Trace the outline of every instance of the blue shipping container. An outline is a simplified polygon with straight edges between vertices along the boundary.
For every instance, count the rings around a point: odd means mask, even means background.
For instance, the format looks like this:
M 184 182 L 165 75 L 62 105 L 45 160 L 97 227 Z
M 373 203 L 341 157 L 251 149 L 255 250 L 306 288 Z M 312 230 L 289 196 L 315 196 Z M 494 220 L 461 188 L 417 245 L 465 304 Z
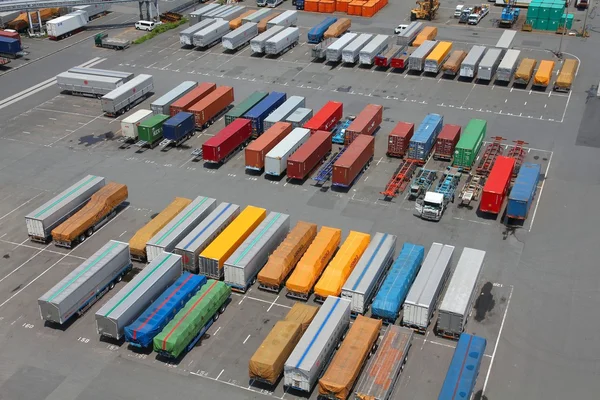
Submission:
M 8 55 L 15 55 L 22 50 L 20 41 L 16 39 L 0 36 L 0 53 Z
M 477 379 L 487 342 L 485 338 L 463 333 L 460 337 L 457 345 L 438 399 L 443 400 L 470 399 Z
M 425 161 L 432 149 L 443 126 L 443 116 L 438 114 L 428 114 L 424 119 L 415 132 L 415 133 L 409 143 L 408 158 L 418 160 Z
M 244 115 L 244 118 L 250 119 L 252 122 L 252 136 L 255 137 L 260 136 L 264 131 L 264 119 L 286 101 L 286 93 L 278 92 L 272 92 Z
M 195 295 L 198 291 L 207 281 L 206 277 L 202 275 L 195 275 L 185 271 L 182 276 L 174 283 L 144 311 L 140 317 L 130 325 L 124 328 L 125 334 L 125 340 L 134 346 L 139 347 L 147 347 L 151 345 L 154 337 L 160 332 L 183 307 L 188 300 Z
M 422 246 L 409 243 L 405 243 L 398 257 L 391 266 L 390 271 L 376 295 L 371 308 L 373 316 L 380 318 L 389 323 L 393 323 L 398 316 L 399 311 L 418 272 L 422 263 L 424 256 L 424 247 Z
M 193 134 L 195 131 L 195 123 L 194 114 L 186 112 L 180 112 L 163 123 L 163 138 L 174 141 L 178 141 L 185 137 L 185 136 Z
M 323 40 L 324 34 L 329 27 L 337 21 L 337 17 L 326 17 L 322 22 L 310 29 L 308 33 L 308 43 L 315 44 L 319 43 Z
M 524 163 L 520 168 L 518 175 L 509 195 L 507 209 L 507 217 L 517 219 L 526 219 L 530 208 L 534 198 L 541 171 L 541 165 L 533 163 Z

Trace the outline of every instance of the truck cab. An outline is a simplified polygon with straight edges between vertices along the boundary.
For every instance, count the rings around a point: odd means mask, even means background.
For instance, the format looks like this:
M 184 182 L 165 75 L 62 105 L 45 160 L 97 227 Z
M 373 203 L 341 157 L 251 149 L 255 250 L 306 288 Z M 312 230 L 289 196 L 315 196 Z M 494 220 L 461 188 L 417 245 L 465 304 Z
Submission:
M 415 214 L 421 218 L 426 220 L 435 221 L 441 220 L 443 214 L 449 202 L 449 200 L 441 193 L 427 191 L 424 197 L 416 200 L 415 204 Z
M 481 14 L 477 13 L 473 13 L 469 15 L 468 20 L 468 24 L 471 25 L 476 25 L 480 22 L 481 18 Z

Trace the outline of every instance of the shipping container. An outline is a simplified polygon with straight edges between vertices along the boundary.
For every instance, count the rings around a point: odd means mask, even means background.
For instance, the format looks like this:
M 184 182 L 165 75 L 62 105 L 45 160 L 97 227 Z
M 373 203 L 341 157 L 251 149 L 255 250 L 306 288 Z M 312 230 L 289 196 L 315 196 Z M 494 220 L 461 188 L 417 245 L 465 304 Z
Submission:
M 322 227 L 306 252 L 302 257 L 286 283 L 287 292 L 287 296 L 303 300 L 307 300 L 317 280 L 335 253 L 340 243 L 341 237 L 341 229 Z
M 397 44 L 401 46 L 410 46 L 423 29 L 423 23 L 418 21 L 414 21 L 409 24 L 407 28 L 397 36 Z M 433 27 L 427 27 L 428 30 L 433 29 L 435 30 L 435 34 L 437 34 L 437 28 Z M 435 38 L 435 35 L 431 38 Z
M 208 18 L 214 18 L 218 15 L 232 8 L 234 6 L 232 5 L 220 5 L 220 6 L 213 9 L 203 14 L 202 14 L 201 18 L 202 20 Z
M 324 39 L 324 35 L 328 28 L 332 25 L 337 21 L 337 17 L 326 17 L 324 20 L 309 30 L 307 35 L 308 39 L 308 43 L 312 44 L 316 44 L 320 42 Z
M 539 65 L 537 71 L 535 72 L 533 86 L 542 88 L 546 88 L 550 83 L 552 76 L 555 62 L 550 60 L 542 60 Z
M 426 41 L 430 41 L 435 39 L 437 35 L 438 32 L 436 27 L 430 26 L 425 26 L 419 33 L 416 37 L 412 43 L 412 45 L 416 47 L 420 46 Z
M 359 35 L 356 39 L 342 49 L 342 62 L 347 63 L 356 63 L 359 58 L 360 52 L 367 44 L 373 38 L 372 34 L 363 33 Z
M 511 48 L 512 47 L 512 43 L 516 35 L 517 31 L 511 30 L 505 30 L 498 41 L 495 47 L 507 50 Z
M 238 105 L 233 107 L 225 116 L 225 124 L 226 126 L 233 122 L 236 119 L 241 117 L 249 111 L 266 97 L 268 96 L 268 92 L 258 92 L 254 92 Z
M 408 65 L 409 56 L 418 48 L 414 47 L 403 47 L 397 55 L 392 58 L 391 63 L 391 67 L 397 69 L 401 69 L 401 70 L 405 69 Z
M 437 140 L 437 138 L 443 127 L 443 116 L 438 114 L 428 114 L 424 119 L 415 132 L 409 143 L 409 146 L 407 156 L 409 159 L 418 160 L 422 162 L 427 160 Z
M 508 201 L 506 213 L 508 218 L 519 219 L 526 219 L 535 195 L 541 172 L 541 165 L 532 163 L 523 163 L 508 197 Z
M 447 279 L 451 269 L 450 264 L 452 256 L 455 247 L 434 242 L 426 256 L 420 271 L 416 277 L 412 286 L 406 297 L 404 304 L 404 308 L 402 324 L 421 332 L 425 332 L 434 313 L 438 299 Z
M 420 269 L 424 256 L 424 247 L 409 243 L 404 243 L 401 252 L 392 265 L 381 287 L 377 292 L 371 307 L 372 316 L 376 318 L 382 319 L 385 323 L 394 324 L 410 288 L 416 276 Z
M 386 51 L 382 52 L 375 57 L 374 61 L 375 65 L 381 67 L 386 68 L 390 66 L 392 59 L 400 54 L 402 50 L 402 47 L 395 45 L 391 45 Z
M 277 17 L 281 14 L 279 13 L 273 13 L 263 18 L 257 23 L 258 28 L 258 32 L 261 33 L 265 32 L 267 30 L 267 26 L 268 22 Z
M 136 144 L 141 147 L 146 146 L 153 148 L 159 144 L 163 137 L 163 126 L 166 121 L 170 118 L 168 115 L 160 114 L 154 114 L 153 116 L 145 120 L 138 125 L 138 138 L 139 140 Z
M 478 66 L 477 75 L 477 80 L 484 80 L 491 81 L 496 73 L 497 68 L 502 58 L 504 51 L 504 49 L 490 48 L 485 54 Z
M 480 369 L 486 346 L 486 339 L 478 336 L 463 333 L 460 337 L 439 395 L 437 400 L 444 400 L 467 399 L 471 398 Z
M 514 75 L 514 83 L 522 85 L 528 85 L 529 81 L 530 81 L 537 63 L 537 60 L 529 58 L 524 58 L 519 65 Z
M 215 15 L 215 19 L 222 19 L 227 21 L 231 21 L 241 16 L 244 12 L 246 8 L 245 6 L 233 6 L 233 7 L 217 15 Z
M 561 92 L 566 92 L 570 91 L 572 84 L 577 72 L 578 68 L 578 61 L 575 59 L 566 59 L 563 64 L 557 77 L 556 81 L 554 85 L 554 90 Z
M 287 160 L 287 175 L 289 179 L 303 180 L 309 175 L 311 171 L 325 159 L 332 149 L 332 133 L 327 131 L 317 131 L 309 137 L 307 141 L 298 148 Z
M 286 171 L 288 158 L 305 143 L 307 142 L 310 137 L 310 130 L 303 128 L 295 128 L 271 150 L 265 155 L 265 174 L 277 177 L 282 175 Z
M 112 117 L 117 116 L 130 109 L 142 101 L 151 94 L 154 88 L 153 83 L 153 77 L 150 75 L 144 74 L 140 74 L 112 91 L 103 96 L 101 100 L 102 111 L 108 116 Z
M 62 325 L 76 314 L 80 315 L 105 294 L 110 289 L 114 287 L 115 282 L 120 281 L 125 274 L 131 269 L 132 265 L 129 255 L 129 249 L 127 243 L 111 240 L 76 268 L 47 292 L 37 300 L 42 320 Z
M 76 11 L 66 15 L 46 21 L 46 28 L 47 34 L 50 40 L 58 40 L 76 33 L 84 29 L 88 22 L 87 12 L 83 11 Z
M 234 30 L 240 27 L 243 23 L 242 18 L 246 17 L 255 13 L 255 10 L 247 10 L 234 19 L 230 20 L 229 25 L 230 30 Z
M 380 105 L 368 104 L 351 123 L 345 131 L 345 136 L 344 138 L 346 146 L 353 142 L 358 135 L 366 135 L 373 136 L 381 124 L 383 117 L 383 107 Z
M 137 140 L 138 136 L 138 128 L 141 123 L 151 117 L 153 114 L 151 110 L 141 109 L 132 114 L 121 121 L 121 132 L 124 138 L 129 141 L 133 141 Z
M 112 182 L 110 182 L 92 194 L 88 202 L 80 209 L 66 220 L 52 230 L 51 235 L 54 242 L 57 246 L 71 248 L 93 234 L 96 230 L 116 215 L 117 209 L 128 197 L 128 193 L 127 186 Z
M 265 118 L 269 116 L 274 111 L 285 102 L 287 97 L 286 93 L 280 92 L 272 92 L 257 104 L 250 110 L 244 114 L 244 118 L 249 119 L 252 124 L 252 137 L 258 137 L 265 131 L 264 122 Z
M 500 214 L 505 197 L 507 194 L 511 181 L 511 179 L 515 165 L 515 159 L 511 157 L 498 156 L 496 159 L 484 186 L 481 197 L 480 206 L 480 211 L 485 213 Z
M 296 26 L 298 14 L 298 12 L 294 10 L 286 10 L 280 15 L 267 23 L 267 27 L 270 28 L 274 26 L 281 26 L 285 27 Z
M 369 245 L 361 257 L 356 266 L 342 287 L 341 298 L 351 301 L 351 311 L 353 315 L 362 314 L 366 313 L 373 297 L 378 289 L 392 262 L 394 254 L 397 236 L 378 232 L 373 237 Z
M 67 72 L 63 72 L 56 76 L 56 82 L 59 89 L 73 95 L 90 96 L 99 98 L 123 85 L 124 81 L 120 78 L 92 75 L 79 74 Z
M 408 149 L 410 141 L 414 133 L 414 124 L 406 122 L 398 122 L 398 124 L 393 128 L 388 137 L 388 148 L 386 153 L 388 157 L 403 157 L 406 153 Z
M 45 243 L 50 239 L 52 230 L 71 216 L 87 203 L 93 194 L 106 185 L 105 178 L 88 174 L 87 176 L 71 186 L 29 214 L 25 216 L 25 220 L 28 234 L 30 239 L 37 242 Z
M 152 238 L 184 209 L 193 201 L 191 199 L 176 197 L 166 208 L 153 218 L 143 227 L 136 232 L 129 242 L 131 259 L 142 262 L 146 262 L 147 258 L 146 251 L 146 245 Z
M 150 107 L 154 114 L 163 114 L 170 115 L 170 105 L 191 91 L 198 86 L 198 83 L 194 81 L 185 81 L 180 84 L 156 100 L 151 103 Z
M 387 35 L 378 34 L 362 48 L 359 52 L 359 60 L 360 64 L 365 65 L 372 65 L 376 56 L 387 49 L 391 44 L 391 37 Z
M 460 77 L 467 78 L 475 78 L 478 72 L 480 62 L 482 60 L 486 50 L 485 46 L 474 45 L 468 53 L 466 57 L 463 61 L 461 65 L 460 72 Z
M 342 155 L 335 162 L 333 166 L 332 181 L 332 185 L 346 188 L 351 186 L 361 173 L 367 169 L 374 156 L 374 149 L 375 137 L 364 135 L 360 135 L 348 146 Z
M 427 72 L 437 74 L 442 67 L 445 62 L 448 58 L 452 49 L 452 42 L 440 41 L 426 58 L 424 64 L 424 71 Z
M 483 265 L 486 252 L 479 250 L 465 247 L 450 280 L 449 284 L 438 311 L 438 317 L 436 327 L 436 334 L 453 339 L 458 339 L 463 332 L 472 308 L 475 298 L 480 294 L 477 291 L 477 286 Z
M 201 21 L 203 15 L 215 10 L 220 7 L 222 6 L 217 3 L 211 3 L 199 9 L 195 10 L 189 14 L 189 22 L 190 26 L 191 26 Z
M 413 336 L 413 332 L 409 329 L 393 325 L 389 325 L 384 332 L 382 339 L 374 356 L 369 359 L 357 382 L 354 394 L 356 399 L 375 400 L 390 400 L 396 383 L 405 364 L 408 352 L 411 346 Z
M 461 135 L 460 139 L 455 147 L 453 162 L 452 166 L 468 169 L 472 168 L 483 143 L 487 128 L 487 121 L 480 119 L 473 119 L 469 121 Z
M 250 42 L 252 38 L 256 37 L 258 34 L 258 25 L 255 23 L 249 23 L 245 23 L 240 27 L 222 37 L 222 44 L 225 49 L 230 51 L 236 50 Z
M 287 122 L 276 122 L 258 138 L 250 143 L 245 149 L 245 164 L 247 170 L 258 171 L 263 171 L 265 164 L 265 160 L 266 154 L 285 138 L 292 130 L 292 125 Z
M 216 19 L 214 23 L 203 29 L 193 34 L 192 43 L 193 46 L 203 48 L 208 48 L 221 41 L 221 38 L 225 35 L 230 31 L 230 22 L 226 20 L 220 19 Z
M 203 160 L 207 163 L 211 163 L 218 164 L 223 163 L 249 142 L 251 137 L 251 121 L 244 118 L 238 118 L 232 123 L 228 125 L 208 140 L 202 146 L 202 154 Z
M 498 66 L 496 81 L 510 82 L 513 74 L 515 72 L 518 65 L 518 62 L 521 51 L 513 49 L 506 50 L 506 52 L 502 60 Z
M 434 155 L 433 154 L 434 159 L 439 159 L 446 160 L 450 161 L 454 155 L 454 151 L 457 144 L 460 138 L 461 130 L 461 126 L 457 125 L 448 124 L 444 125 L 437 138 L 435 146 Z
M 455 76 L 460 72 L 461 65 L 467 56 L 467 52 L 460 50 L 454 50 L 450 55 L 446 62 L 443 64 L 442 69 L 444 75 Z
M 251 52 L 261 54 L 265 52 L 265 46 L 267 40 L 273 37 L 285 29 L 285 26 L 275 25 L 270 27 L 265 31 L 254 38 L 250 40 Z
M 437 41 L 427 40 L 415 50 L 411 54 L 408 59 L 408 68 L 409 70 L 422 72 L 425 65 L 425 61 L 428 56 L 434 49 L 438 45 Z
M 284 387 L 305 392 L 310 392 L 321 375 L 321 373 L 327 365 L 337 345 L 348 328 L 350 321 L 350 302 L 336 297 L 329 297 L 320 308 L 317 314 L 285 363 L 284 368 Z
M 305 107 L 305 98 L 301 96 L 290 96 L 283 104 L 276 109 L 269 115 L 265 118 L 263 123 L 265 131 L 269 129 L 276 123 L 284 120 L 293 113 L 296 109 Z
M 274 36 L 266 40 L 265 45 L 265 53 L 268 55 L 279 55 L 298 44 L 299 40 L 300 33 L 299 28 L 293 27 L 288 27 Z
M 186 94 L 171 104 L 169 109 L 170 111 L 170 116 L 173 116 L 180 112 L 184 111 L 188 111 L 190 107 L 194 104 L 198 102 L 216 89 L 216 84 L 207 82 L 203 82 Z
M 315 224 L 299 221 L 273 253 L 269 257 L 268 261 L 258 274 L 259 289 L 270 291 L 278 293 L 286 279 L 309 247 L 317 233 L 317 225 Z
M 217 117 L 227 110 L 234 100 L 234 91 L 232 87 L 226 86 L 220 86 L 196 103 L 189 107 L 187 111 L 195 115 L 196 128 L 200 130 L 204 129 L 211 125 Z
M 193 35 L 198 32 L 206 28 L 216 22 L 216 19 L 208 18 L 198 22 L 194 24 L 180 32 L 179 36 L 180 40 L 180 44 L 183 46 L 193 46 Z
M 351 24 L 351 20 L 348 18 L 339 18 L 336 22 L 329 26 L 329 28 L 325 31 L 324 36 L 323 34 L 324 39 L 335 37 L 336 38 L 340 37 L 343 34 L 350 29 Z
M 302 127 L 313 117 L 313 113 L 312 109 L 304 108 L 299 108 L 287 118 L 286 121 L 292 124 L 292 128 L 297 128 Z
M 111 4 L 91 4 L 93 5 L 77 6 L 72 7 L 73 10 L 84 10 L 87 14 L 90 20 L 94 17 L 101 14 L 105 14 L 108 10 L 109 9 Z
M 78 74 L 92 75 L 99 76 L 103 76 L 117 78 L 121 78 L 123 82 L 128 82 L 134 77 L 134 73 L 121 71 L 100 69 L 84 67 L 73 67 L 66 71 L 68 72 Z
M 342 53 L 343 49 L 351 43 L 358 35 L 357 33 L 345 33 L 342 37 L 336 40 L 330 45 L 326 49 L 326 62 L 340 62 L 342 57 Z
M 180 256 L 169 253 L 164 253 L 147 266 L 130 281 L 114 296 L 96 312 L 95 317 L 97 333 L 102 336 L 118 340 L 124 337 L 124 328 L 132 323 L 162 292 L 179 278 L 183 272 Z
M 223 266 L 225 262 L 233 253 L 266 217 L 266 209 L 251 206 L 247 206 L 203 251 L 199 254 L 199 269 L 206 275 L 215 279 L 222 279 L 224 274 Z
M 304 124 L 304 128 L 309 129 L 313 132 L 320 130 L 331 131 L 341 119 L 343 115 L 343 102 L 328 101 L 309 121 Z
M 194 114 L 186 112 L 181 112 L 165 121 L 163 125 L 163 134 L 164 140 L 161 146 L 166 146 L 170 145 L 174 147 L 178 146 L 195 134 L 195 119 Z
M 176 245 L 215 209 L 216 205 L 216 200 L 211 198 L 200 196 L 196 198 L 147 242 L 146 248 L 147 258 L 150 263 L 157 257 L 164 252 L 172 252 Z

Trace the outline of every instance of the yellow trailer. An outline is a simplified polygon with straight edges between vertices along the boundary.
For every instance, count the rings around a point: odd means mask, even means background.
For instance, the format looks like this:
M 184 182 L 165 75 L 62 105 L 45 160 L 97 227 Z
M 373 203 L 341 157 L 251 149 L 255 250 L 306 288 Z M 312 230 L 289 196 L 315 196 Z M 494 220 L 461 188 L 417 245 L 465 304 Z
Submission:
M 578 61 L 575 59 L 568 59 L 565 60 L 554 85 L 554 90 L 561 92 L 566 92 L 570 91 L 578 66 Z
M 444 63 L 449 56 L 452 49 L 452 42 L 440 41 L 435 47 L 430 54 L 426 57 L 424 65 L 424 71 L 431 73 L 438 73 Z
M 533 85 L 539 87 L 543 87 L 543 88 L 547 87 L 550 83 L 551 78 L 555 63 L 554 61 L 548 60 L 542 60 L 539 65 L 538 69 L 534 76 L 534 80 Z
M 434 40 L 436 37 L 438 32 L 436 27 L 431 26 L 427 26 L 419 33 L 413 42 L 412 46 L 419 47 L 424 41 L 429 40 Z
M 536 59 L 526 58 L 521 61 L 514 75 L 514 83 L 522 85 L 528 85 L 529 81 L 530 81 L 537 63 Z

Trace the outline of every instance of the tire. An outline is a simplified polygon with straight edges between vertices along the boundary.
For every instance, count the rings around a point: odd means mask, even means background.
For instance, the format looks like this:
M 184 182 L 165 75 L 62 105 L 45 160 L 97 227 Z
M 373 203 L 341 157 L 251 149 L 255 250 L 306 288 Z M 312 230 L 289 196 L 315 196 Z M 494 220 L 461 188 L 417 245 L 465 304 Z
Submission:
M 115 284 L 115 283 L 116 282 L 112 281 L 109 286 L 109 290 L 112 290 L 114 288 Z
M 213 321 L 217 322 L 216 321 L 219 319 L 219 315 L 220 315 L 217 311 L 213 317 Z
M 225 309 L 226 309 L 226 305 L 225 304 L 219 309 L 219 313 L 221 314 L 224 313 Z
M 86 231 L 86 235 L 87 237 L 91 237 L 94 232 L 94 230 L 92 226 L 91 228 L 90 228 Z
M 123 275 L 119 275 L 117 279 L 117 282 L 121 282 L 123 278 Z
M 86 238 L 85 234 L 83 234 L 79 237 L 78 241 L 79 239 L 79 243 L 83 243 L 84 242 Z

